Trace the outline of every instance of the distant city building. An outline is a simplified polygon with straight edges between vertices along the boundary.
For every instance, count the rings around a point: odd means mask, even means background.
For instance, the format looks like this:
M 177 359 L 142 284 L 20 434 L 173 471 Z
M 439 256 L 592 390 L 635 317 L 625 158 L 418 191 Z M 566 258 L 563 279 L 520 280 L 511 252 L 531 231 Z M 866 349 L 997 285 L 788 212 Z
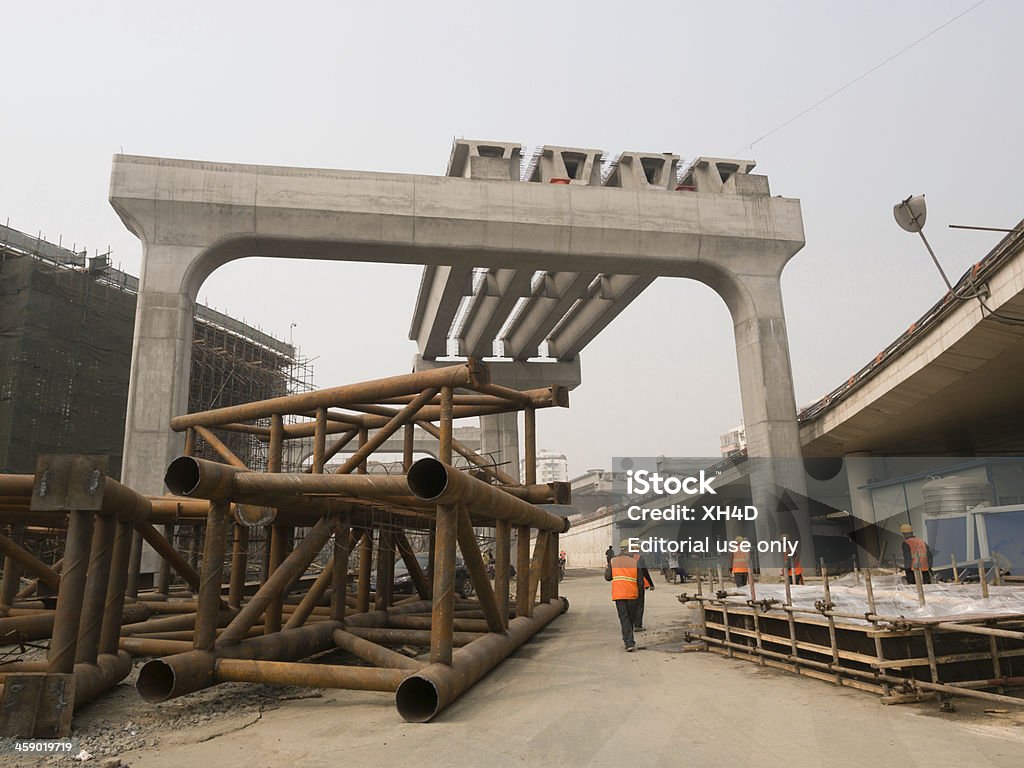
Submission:
M 721 456 L 726 457 L 733 456 L 746 450 L 747 443 L 744 424 L 742 423 L 721 436 Z
M 538 483 L 568 482 L 568 463 L 565 455 L 550 450 L 542 449 L 537 452 L 537 469 L 536 478 Z M 525 459 L 520 464 L 520 475 L 525 479 Z

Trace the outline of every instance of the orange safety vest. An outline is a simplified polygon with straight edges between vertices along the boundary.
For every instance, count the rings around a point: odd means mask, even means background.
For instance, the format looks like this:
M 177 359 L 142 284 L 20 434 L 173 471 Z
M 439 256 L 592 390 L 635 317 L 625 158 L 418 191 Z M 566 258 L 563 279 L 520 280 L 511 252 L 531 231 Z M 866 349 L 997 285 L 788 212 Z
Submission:
M 801 564 L 799 558 L 795 558 L 790 561 L 790 566 L 787 573 L 791 576 L 794 575 L 803 575 L 803 569 Z
M 921 571 L 925 572 L 929 571 L 929 566 L 926 543 L 922 539 L 912 536 L 905 539 L 905 541 L 909 547 L 910 551 L 911 562 L 910 569 L 920 567 Z
M 638 573 L 636 560 L 628 555 L 620 555 L 611 559 L 610 564 L 612 575 L 612 600 L 637 600 L 639 595 L 638 582 L 637 577 Z
M 732 562 L 731 573 L 749 573 L 749 553 L 742 551 L 737 551 L 732 554 Z

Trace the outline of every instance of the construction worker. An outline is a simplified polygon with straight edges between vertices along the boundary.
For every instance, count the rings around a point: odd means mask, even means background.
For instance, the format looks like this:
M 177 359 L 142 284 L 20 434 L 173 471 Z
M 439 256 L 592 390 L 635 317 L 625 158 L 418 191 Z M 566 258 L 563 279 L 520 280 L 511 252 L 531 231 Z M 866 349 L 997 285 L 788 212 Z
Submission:
M 730 568 L 736 587 L 742 587 L 747 585 L 750 571 L 750 555 L 748 551 L 744 551 L 738 547 L 730 556 Z M 742 536 L 737 536 L 734 541 L 741 546 L 743 542 L 747 540 Z
M 932 583 L 930 568 L 932 553 L 925 541 L 915 536 L 911 525 L 905 524 L 900 526 L 900 531 L 904 537 L 902 548 L 906 578 L 908 584 L 916 584 L 915 569 L 919 568 L 921 572 L 922 583 L 928 584 Z
M 645 562 L 639 553 L 633 553 L 632 556 L 637 564 L 638 571 L 641 577 L 639 593 L 638 595 L 636 613 L 634 619 L 634 632 L 640 632 L 647 631 L 643 623 L 645 606 L 645 593 L 647 589 L 654 590 L 654 584 Z
M 788 567 L 783 569 L 783 578 L 788 577 L 790 583 L 796 585 L 804 585 L 803 570 L 799 555 L 799 553 L 792 558 L 788 560 Z
M 612 545 L 609 545 L 605 553 L 607 563 L 615 556 L 615 551 Z
M 619 554 L 611 558 L 605 571 L 605 580 L 611 582 L 612 598 L 615 604 L 620 623 L 623 643 L 627 652 L 635 651 L 634 627 L 640 579 L 637 560 L 628 551 L 628 540 L 624 539 L 619 544 Z

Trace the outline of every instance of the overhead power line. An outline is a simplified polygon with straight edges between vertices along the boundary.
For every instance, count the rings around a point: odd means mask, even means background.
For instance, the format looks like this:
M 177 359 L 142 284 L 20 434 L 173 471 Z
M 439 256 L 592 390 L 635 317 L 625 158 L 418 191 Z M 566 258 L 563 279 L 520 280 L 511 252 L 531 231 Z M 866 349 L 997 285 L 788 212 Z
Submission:
M 806 108 L 753 141 L 733 152 L 733 157 L 747 149 L 752 149 L 755 145 L 789 125 L 886 65 L 985 3 L 988 0 L 980 0 L 955 16 L 949 19 L 923 36 L 903 48 Z

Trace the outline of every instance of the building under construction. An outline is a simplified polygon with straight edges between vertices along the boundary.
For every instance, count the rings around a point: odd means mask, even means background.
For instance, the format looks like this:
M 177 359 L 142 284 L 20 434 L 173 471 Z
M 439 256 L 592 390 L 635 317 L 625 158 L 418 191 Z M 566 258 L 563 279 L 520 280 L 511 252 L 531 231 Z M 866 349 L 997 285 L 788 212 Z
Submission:
M 111 266 L 108 253 L 94 257 L 0 225 L 0 473 L 34 472 L 38 454 L 71 452 L 110 456 L 110 475 L 120 478 L 138 279 Z M 292 346 L 206 306 L 196 305 L 189 403 L 190 412 L 243 403 L 311 389 L 311 369 Z M 265 445 L 248 434 L 219 433 L 219 437 L 254 471 L 266 464 Z M 197 455 L 207 455 L 208 448 L 199 441 Z

